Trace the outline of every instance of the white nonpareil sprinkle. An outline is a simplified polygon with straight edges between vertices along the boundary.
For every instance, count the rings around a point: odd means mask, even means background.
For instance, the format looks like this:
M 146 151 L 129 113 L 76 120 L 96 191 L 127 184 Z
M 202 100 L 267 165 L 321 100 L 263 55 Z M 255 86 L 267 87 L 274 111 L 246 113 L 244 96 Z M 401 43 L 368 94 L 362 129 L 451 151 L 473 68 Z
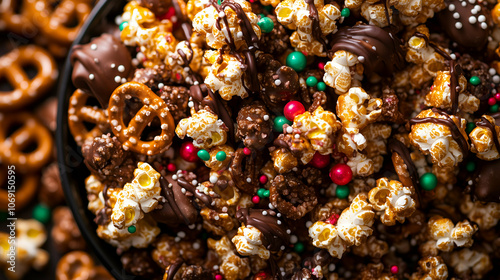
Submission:
M 463 1 L 462 3 L 461 1 L 461 4 L 464 8 L 467 4 L 467 2 Z
M 331 263 L 328 267 L 329 271 L 334 271 L 336 267 L 335 264 Z
M 92 44 L 91 46 L 91 50 L 97 50 L 97 45 L 96 44 Z
M 117 69 L 119 72 L 124 72 L 125 71 L 125 67 L 123 65 L 119 65 Z
M 455 25 L 456 30 L 457 29 L 461 29 L 462 27 L 462 23 L 460 22 L 456 22 Z
M 113 70 L 116 66 L 113 62 L 110 66 Z
M 197 180 L 194 180 L 190 183 L 193 183 L 191 184 L 195 186 L 199 183 L 198 182 Z
M 472 17 L 468 17 L 470 18 L 468 19 L 470 24 L 475 24 L 477 22 L 477 18 L 473 16 L 470 16 Z
M 364 56 L 358 56 L 358 59 L 362 64 L 365 60 Z
M 158 86 L 158 88 L 162 89 L 164 86 L 164 84 L 163 83 L 159 83 Z
M 194 102 L 193 101 L 189 101 L 188 104 L 188 105 L 190 108 L 194 107 Z
M 289 126 L 288 126 L 286 130 L 287 133 L 289 134 L 293 133 L 293 128 Z
M 209 181 L 213 184 L 214 184 L 218 181 L 218 177 L 214 175 L 212 175 L 211 177 L 210 175 Z
M 452 53 L 451 55 L 450 53 L 450 57 L 454 60 L 456 60 L 456 55 Z
M 89 74 L 89 78 L 90 80 L 94 80 L 95 77 L 94 74 Z
M 499 75 L 495 75 L 492 77 L 492 81 L 495 83 L 500 83 L 500 76 Z
M 300 135 L 299 134 L 295 134 L 294 138 L 297 139 L 301 138 L 300 137 Z
M 453 15 L 454 20 L 455 19 L 459 19 L 460 18 L 460 14 L 457 12 L 456 11 Z
M 121 77 L 119 76 L 115 76 L 114 80 L 116 83 L 120 83 L 121 79 Z
M 224 11 L 220 11 L 218 14 L 219 17 L 224 17 L 225 15 Z
M 183 238 L 186 236 L 186 233 L 182 231 L 179 231 L 177 234 L 178 237 Z
M 485 28 L 486 30 L 488 26 L 487 23 L 483 22 L 482 22 L 480 26 L 481 26 L 481 28 L 485 30 Z
M 268 212 L 264 210 L 263 212 L 262 210 L 262 215 L 266 216 L 268 213 Z
M 281 84 L 281 80 L 277 79 L 276 81 L 275 79 L 275 84 L 276 86 L 280 86 Z
M 245 180 L 249 183 L 251 183 L 252 179 L 251 181 L 251 177 L 250 179 L 249 177 Z
M 308 221 L 306 222 L 306 226 L 307 228 L 311 227 L 313 223 L 311 222 L 313 221 Z
M 454 11 L 455 9 L 455 5 L 454 4 L 450 4 L 448 7 L 449 11 Z
M 295 235 L 291 235 L 290 238 L 290 242 L 293 244 L 297 243 L 298 239 L 299 238 Z
M 263 117 L 264 121 L 268 121 L 269 119 L 269 115 L 264 115 Z
M 173 176 L 172 174 L 172 179 L 175 180 L 179 179 L 178 178 L 178 176 L 174 174 Z
M 496 70 L 494 68 L 490 68 L 488 71 L 490 75 L 495 75 L 496 74 Z
M 477 18 L 479 22 L 485 22 L 486 18 L 484 15 L 479 15 L 481 16 L 477 16 L 479 17 Z

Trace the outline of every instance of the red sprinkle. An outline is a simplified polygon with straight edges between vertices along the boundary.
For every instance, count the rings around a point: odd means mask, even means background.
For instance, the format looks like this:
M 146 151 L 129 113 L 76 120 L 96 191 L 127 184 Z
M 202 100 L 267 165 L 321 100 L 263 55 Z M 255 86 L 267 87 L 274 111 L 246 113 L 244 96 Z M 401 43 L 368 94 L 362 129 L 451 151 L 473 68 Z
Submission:
M 495 99 L 498 101 L 500 101 L 500 93 L 496 93 L 498 94 L 495 94 Z
M 251 155 L 251 150 L 249 148 L 245 147 L 243 150 L 244 154 L 247 156 Z
M 396 274 L 400 271 L 399 270 L 398 266 L 394 265 L 390 268 L 392 274 Z
M 260 197 L 256 195 L 257 196 L 254 196 L 252 197 L 252 201 L 254 204 L 258 204 L 260 201 Z
M 324 62 L 320 62 L 318 63 L 318 67 L 320 70 L 324 70 L 325 64 Z
M 488 99 L 488 103 L 490 106 L 495 105 L 497 100 L 493 97 L 491 97 Z
M 222 275 L 218 274 L 215 275 L 215 280 L 222 280 L 223 279 Z
M 268 180 L 267 176 L 263 175 L 261 176 L 260 176 L 259 181 L 261 184 L 265 184 L 269 181 Z
M 167 166 L 167 170 L 170 172 L 175 172 L 173 171 L 177 170 L 177 168 L 175 164 L 171 163 L 170 162 Z

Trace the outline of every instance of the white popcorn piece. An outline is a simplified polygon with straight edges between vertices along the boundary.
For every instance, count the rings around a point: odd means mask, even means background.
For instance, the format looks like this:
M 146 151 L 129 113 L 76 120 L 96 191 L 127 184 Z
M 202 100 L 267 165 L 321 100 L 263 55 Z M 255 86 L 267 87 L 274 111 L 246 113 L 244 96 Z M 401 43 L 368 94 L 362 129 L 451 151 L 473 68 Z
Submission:
M 324 249 L 328 250 L 331 256 L 335 257 L 340 259 L 348 247 L 345 241 L 340 237 L 336 228 L 334 225 L 320 221 L 313 224 L 309 229 L 309 236 L 313 239 L 312 243 L 315 247 Z
M 129 232 L 128 228 L 119 229 L 114 226 L 113 222 L 110 222 L 106 225 L 98 225 L 97 232 L 98 236 L 110 244 L 123 250 L 127 250 L 131 247 L 140 248 L 146 248 L 155 240 L 156 236 L 160 233 L 160 229 L 152 218 L 146 215 L 144 218 L 138 221 L 135 225 L 136 230 L 133 234 Z
M 100 182 L 96 176 L 92 175 L 90 175 L 90 176 L 86 178 L 85 183 L 87 194 L 89 199 L 88 208 L 93 214 L 96 214 L 100 209 L 104 208 L 104 200 L 102 194 L 104 187 L 104 185 Z
M 490 202 L 486 204 L 480 201 L 472 202 L 470 196 L 466 196 L 462 201 L 460 205 L 460 211 L 468 217 L 472 221 L 477 224 L 481 230 L 488 230 L 492 228 L 497 225 L 500 218 L 500 203 Z
M 402 185 L 399 181 L 388 179 L 384 177 L 377 180 L 377 187 L 369 191 L 369 200 L 375 211 L 384 211 L 380 218 L 381 218 L 382 223 L 388 226 L 394 225 L 397 221 L 401 223 L 405 222 L 405 218 L 411 216 L 415 210 L 416 203 L 412 197 L 413 193 L 409 188 Z
M 266 260 L 270 258 L 270 253 L 263 244 L 262 239 L 262 233 L 256 228 L 250 225 L 243 225 L 238 228 L 238 232 L 232 239 L 237 251 L 242 255 L 245 256 L 257 255 L 261 258 Z
M 494 132 L 485 126 L 476 126 L 469 135 L 471 142 L 471 151 L 475 153 L 479 159 L 491 161 L 500 158 L 500 155 L 495 144 L 495 138 L 500 142 L 500 127 L 495 124 L 495 119 L 488 115 L 483 115 L 482 118 L 481 123 L 485 121 L 489 122 L 494 129 Z
M 493 268 L 489 255 L 475 250 L 465 249 L 460 250 L 452 252 L 450 260 L 450 264 L 454 269 L 457 274 L 463 274 L 471 272 L 475 275 L 480 279 Z
M 220 55 L 218 51 L 209 50 L 205 52 L 204 58 L 208 63 L 212 65 L 208 75 L 205 79 L 205 83 L 213 92 L 218 91 L 219 95 L 225 100 L 231 100 L 233 96 L 238 96 L 242 98 L 248 97 L 248 93 L 243 85 L 242 78 L 246 66 L 234 55 L 230 54 L 222 54 L 222 61 L 219 60 Z
M 420 267 L 419 271 L 412 274 L 410 278 L 412 280 L 444 280 L 448 278 L 448 269 L 442 258 L 438 256 L 428 256 L 423 258 L 419 262 L 419 267 Z
M 382 100 L 378 98 L 372 98 L 360 87 L 351 87 L 347 93 L 340 96 L 337 102 L 337 113 L 342 122 L 343 127 L 348 133 L 353 134 L 359 133 L 359 131 L 371 123 L 375 122 L 382 112 L 381 105 L 382 107 Z
M 186 136 L 193 138 L 193 143 L 197 148 L 206 149 L 219 145 L 225 144 L 227 139 L 227 128 L 221 119 L 220 121 L 218 117 L 210 112 L 203 109 L 197 112 L 192 113 L 191 117 L 183 119 L 177 125 L 175 132 L 179 138 L 183 139 Z
M 437 249 L 447 252 L 452 250 L 455 244 L 458 247 L 470 247 L 473 242 L 472 236 L 478 229 L 477 225 L 472 225 L 466 220 L 460 222 L 455 226 L 451 220 L 440 216 L 432 216 L 428 223 L 429 231 L 432 238 L 436 241 L 436 245 Z
M 209 238 L 207 241 L 208 248 L 214 250 L 218 255 L 221 262 L 220 270 L 223 274 L 225 279 L 232 280 L 237 280 L 244 279 L 249 276 L 251 271 L 249 258 L 242 258 L 235 254 L 235 250 L 231 242 L 227 236 L 223 236 L 220 240 L 216 240 Z
M 356 82 L 352 81 L 354 79 L 358 82 L 362 80 L 362 75 L 363 67 L 359 62 L 357 56 L 349 52 L 342 50 L 340 50 L 335 52 L 331 60 L 325 64 L 324 70 L 325 72 L 323 79 L 326 84 L 331 87 L 334 88 L 337 94 L 344 94 L 350 89 L 352 84 Z

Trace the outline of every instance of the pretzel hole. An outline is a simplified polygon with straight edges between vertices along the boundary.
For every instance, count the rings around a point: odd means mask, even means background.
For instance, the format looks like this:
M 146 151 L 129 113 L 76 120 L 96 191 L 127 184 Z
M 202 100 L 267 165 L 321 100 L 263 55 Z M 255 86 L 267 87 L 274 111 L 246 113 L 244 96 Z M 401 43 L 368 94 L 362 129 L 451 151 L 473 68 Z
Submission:
M 123 115 L 123 119 L 122 119 L 125 126 L 128 126 L 131 120 L 143 106 L 141 102 L 138 98 L 134 97 L 130 99 L 125 101 L 124 111 Z
M 74 28 L 78 26 L 79 24 L 79 22 L 76 14 L 76 10 L 73 10 L 72 14 L 68 16 L 67 21 L 63 22 L 63 26 L 67 28 Z
M 139 138 L 143 141 L 150 141 L 154 140 L 155 136 L 159 136 L 161 134 L 161 130 L 160 125 L 161 127 L 161 122 L 159 118 L 155 117 L 146 127 L 141 134 L 141 138 Z
M 24 9 L 24 1 L 12 1 L 13 3 L 13 13 L 17 15 L 23 14 L 22 13 Z
M 22 67 L 24 71 L 30 80 L 31 80 L 37 76 L 38 72 L 39 72 L 37 67 L 35 65 L 28 62 L 28 63 L 22 65 Z
M 3 92 L 10 92 L 14 90 L 14 89 L 8 79 L 4 77 L 0 77 L 0 93 Z

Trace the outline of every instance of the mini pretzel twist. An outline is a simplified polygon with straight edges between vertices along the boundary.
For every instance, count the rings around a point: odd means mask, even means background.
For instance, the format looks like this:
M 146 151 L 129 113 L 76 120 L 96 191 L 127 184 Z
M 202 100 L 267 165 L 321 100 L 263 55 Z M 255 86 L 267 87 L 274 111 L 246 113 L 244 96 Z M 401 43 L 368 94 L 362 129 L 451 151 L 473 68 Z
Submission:
M 38 32 L 36 28 L 33 24 L 28 16 L 27 10 L 23 9 L 20 13 L 16 13 L 16 10 L 22 1 L 18 0 L 3 0 L 0 5 L 0 22 L 3 27 L 0 27 L 0 30 L 6 30 L 14 32 L 20 34 L 24 34 L 28 33 L 30 34 Z
M 33 16 L 33 23 L 37 25 L 37 26 L 48 39 L 56 41 L 61 44 L 66 45 L 70 45 L 75 40 L 80 28 L 83 24 L 86 18 L 92 9 L 91 1 L 87 0 L 62 0 L 56 7 L 52 8 L 52 1 L 44 0 L 26 0 L 26 8 Z M 77 22 L 76 26 L 69 26 L 76 20 Z
M 57 265 L 56 272 L 56 280 L 78 280 L 83 279 L 94 280 L 101 279 L 99 280 L 111 279 L 115 279 L 101 266 L 95 266 L 93 261 L 89 254 L 85 252 L 81 251 L 72 251 L 61 258 Z
M 242 147 L 235 152 L 230 171 L 231 172 L 231 176 L 237 188 L 244 192 L 248 194 L 255 194 L 259 186 L 259 182 L 258 179 L 260 166 L 262 165 L 262 158 L 255 154 L 246 156 L 243 151 Z
M 70 131 L 78 145 L 82 146 L 86 139 L 92 139 L 103 134 L 107 130 L 109 129 L 108 117 L 108 113 L 107 111 L 96 106 L 86 106 L 87 101 L 90 96 L 79 89 L 77 89 L 70 98 L 68 113 L 68 124 Z M 89 131 L 83 122 L 95 124 L 96 126 Z
M 35 171 L 40 169 L 52 158 L 53 140 L 50 131 L 41 124 L 35 117 L 28 113 L 22 112 L 23 113 L 11 114 L 7 116 L 0 114 L 0 160 L 5 164 L 15 165 L 20 172 Z M 15 131 L 11 135 L 7 135 L 8 130 L 16 124 L 22 125 Z M 36 144 L 37 147 L 32 151 L 28 152 L 23 152 L 32 144 Z
M 17 210 L 21 210 L 30 202 L 33 197 L 37 192 L 39 181 L 39 176 L 35 174 L 23 174 L 21 183 L 16 182 L 15 197 L 15 205 Z M 7 211 L 9 202 L 9 194 L 8 189 L 12 182 L 13 181 L 9 182 L 9 175 L 11 176 L 16 173 L 17 173 L 15 169 L 11 171 L 4 166 L 0 166 L 0 171 L 2 175 L 0 178 L 0 210 Z
M 173 118 L 169 111 L 167 104 L 159 97 L 152 92 L 146 85 L 135 82 L 128 82 L 118 87 L 113 93 L 110 99 L 108 109 L 109 121 L 113 132 L 119 139 L 125 150 L 131 149 L 137 153 L 151 155 L 157 154 L 169 148 L 173 139 L 175 126 Z M 128 126 L 125 125 L 123 119 L 125 104 L 125 100 L 136 97 L 145 104 L 130 121 Z M 146 141 L 140 140 L 143 131 L 155 117 L 159 117 L 161 124 L 161 134 L 156 136 L 150 141 Z
M 54 59 L 42 48 L 34 46 L 24 46 L 16 49 L 5 55 L 0 58 L 0 78 L 5 77 L 12 87 L 13 91 L 4 91 L 0 92 L 0 110 L 14 110 L 25 106 L 32 102 L 51 88 L 55 81 L 58 73 Z M 37 75 L 32 79 L 29 78 L 22 66 L 33 65 L 37 71 Z

